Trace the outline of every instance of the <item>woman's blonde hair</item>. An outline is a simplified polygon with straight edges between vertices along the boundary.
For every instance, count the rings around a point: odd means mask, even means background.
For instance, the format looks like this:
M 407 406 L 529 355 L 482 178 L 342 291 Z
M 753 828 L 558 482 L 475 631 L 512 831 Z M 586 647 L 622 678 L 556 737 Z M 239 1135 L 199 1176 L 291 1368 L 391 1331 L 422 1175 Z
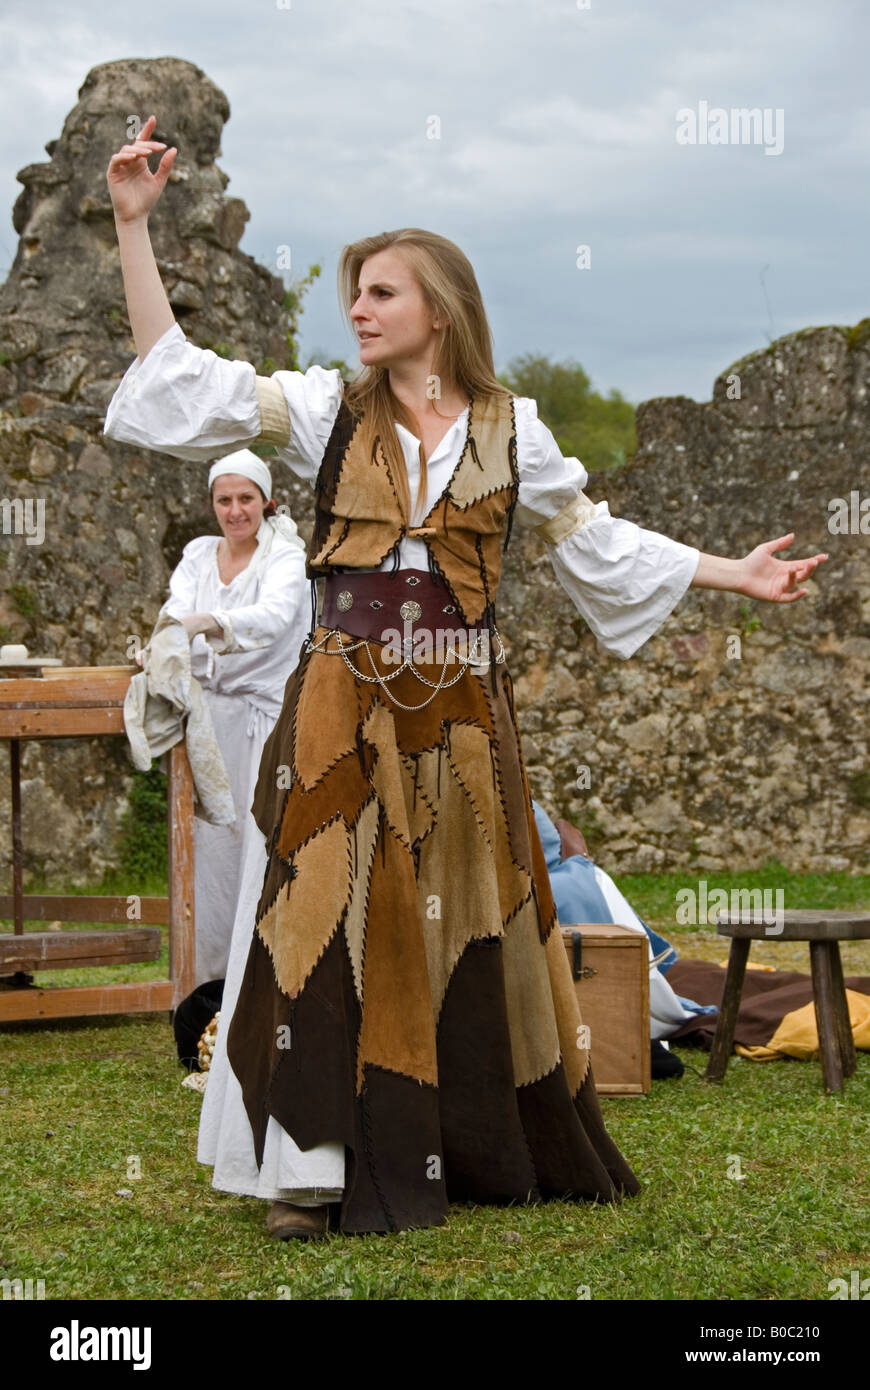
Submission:
M 402 253 L 430 305 L 442 321 L 443 330 L 431 371 L 443 386 L 454 387 L 473 399 L 511 394 L 496 378 L 493 360 L 492 336 L 472 264 L 456 244 L 440 235 L 417 228 L 405 228 L 364 238 L 343 248 L 338 267 L 339 298 L 348 323 L 359 284 L 359 274 L 366 258 L 393 247 Z M 393 423 L 396 419 L 419 437 L 420 428 L 412 413 L 391 393 L 388 369 L 375 365 L 364 368 L 345 389 L 345 401 L 355 417 L 363 417 L 364 441 L 369 455 L 379 439 L 397 488 L 406 524 L 411 518 L 410 492 L 403 451 Z M 426 496 L 426 459 L 421 445 L 421 469 L 418 498 Z

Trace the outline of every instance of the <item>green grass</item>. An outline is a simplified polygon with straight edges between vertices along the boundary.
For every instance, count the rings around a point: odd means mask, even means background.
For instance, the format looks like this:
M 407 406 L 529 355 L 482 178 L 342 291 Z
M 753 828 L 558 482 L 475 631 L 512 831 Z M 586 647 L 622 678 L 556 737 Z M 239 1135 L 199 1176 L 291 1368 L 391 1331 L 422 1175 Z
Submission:
M 645 1184 L 643 1194 L 615 1208 L 559 1202 L 536 1207 L 491 1208 L 453 1207 L 446 1226 L 393 1236 L 333 1237 L 314 1245 L 274 1244 L 264 1236 L 265 1202 L 216 1193 L 195 1156 L 200 1097 L 181 1087 L 169 1024 L 162 1018 L 14 1030 L 2 1036 L 0 1191 L 0 1276 L 44 1278 L 47 1299 L 274 1299 L 282 1285 L 296 1298 L 480 1299 L 575 1298 L 581 1284 L 597 1299 L 826 1299 L 828 1282 L 856 1268 L 870 1274 L 870 1178 L 867 1170 L 870 1057 L 860 1056 L 858 1072 L 840 1096 L 822 1093 L 817 1063 L 754 1064 L 733 1058 L 724 1084 L 713 1088 L 699 1080 L 702 1053 L 679 1050 L 690 1069 L 681 1080 L 655 1083 L 649 1097 L 603 1101 L 607 1126 Z M 740 1155 L 743 1182 L 726 1176 L 734 1154 Z M 138 1155 L 142 1178 L 127 1178 L 130 1155 Z
M 273 1243 L 265 1237 L 265 1202 L 215 1192 L 195 1156 L 200 1097 L 183 1087 L 167 1015 L 18 1026 L 0 1030 L 0 1278 L 44 1278 L 46 1299 L 272 1299 L 283 1296 L 324 1299 L 575 1299 L 586 1285 L 592 1299 L 830 1299 L 828 1283 L 857 1269 L 870 1276 L 870 1056 L 859 1053 L 858 1071 L 839 1095 L 822 1092 L 818 1061 L 757 1064 L 733 1057 L 724 1083 L 713 1088 L 701 1080 L 706 1054 L 677 1048 L 688 1070 L 679 1081 L 655 1082 L 648 1097 L 602 1101 L 607 1127 L 645 1185 L 640 1196 L 615 1207 L 561 1202 L 510 1208 L 454 1206 L 445 1226 L 391 1236 L 341 1237 L 310 1245 Z M 672 924 L 675 888 L 696 883 L 688 875 L 621 878 L 620 885 L 647 921 L 672 937 L 683 954 L 723 955 L 725 947 L 712 930 L 680 931 Z M 842 875 L 797 877 L 775 865 L 751 878 L 754 885 L 785 887 L 787 906 L 857 906 L 870 901 L 870 880 Z M 57 983 L 96 983 L 104 974 L 146 979 L 165 972 L 165 962 L 108 971 L 54 972 Z M 784 964 L 788 946 L 765 942 L 770 960 Z M 708 889 L 743 880 L 709 873 Z M 129 1156 L 138 1155 L 142 1178 L 127 1177 Z M 745 1180 L 728 1178 L 736 1154 Z
M 677 932 L 679 928 L 675 922 L 676 893 L 681 888 L 697 888 L 700 879 L 706 880 L 708 898 L 714 889 L 738 887 L 782 890 L 784 907 L 788 910 L 810 908 L 870 910 L 870 873 L 854 875 L 844 872 L 805 874 L 794 873 L 775 861 L 769 861 L 765 867 L 734 873 L 697 870 L 671 874 L 648 874 L 626 875 L 610 870 L 623 893 L 641 917 L 657 930 Z M 607 867 L 602 856 L 602 867 Z

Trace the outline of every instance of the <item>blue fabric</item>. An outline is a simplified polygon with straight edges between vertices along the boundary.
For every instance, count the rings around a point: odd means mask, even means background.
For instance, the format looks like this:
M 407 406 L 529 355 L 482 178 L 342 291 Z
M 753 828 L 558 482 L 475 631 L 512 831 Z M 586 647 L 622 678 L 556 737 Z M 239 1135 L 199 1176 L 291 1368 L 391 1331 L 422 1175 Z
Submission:
M 552 891 L 560 923 L 612 923 L 613 917 L 596 879 L 594 862 L 579 854 L 573 855 L 561 862 L 561 839 L 558 831 L 541 806 L 533 800 L 532 806 L 548 869 Z M 656 956 L 666 949 L 668 953 L 655 967 L 664 975 L 679 957 L 676 949 L 666 940 L 653 930 L 637 916 L 648 936 Z M 717 1012 L 716 1006 L 704 1006 L 680 996 L 675 996 L 686 1011 L 697 1014 Z
M 574 922 L 607 923 L 613 920 L 596 880 L 593 862 L 579 855 L 574 855 L 560 863 L 561 840 L 558 831 L 541 807 L 534 800 L 532 804 L 536 823 L 547 862 L 551 886 L 560 922 L 567 924 Z
M 596 880 L 594 862 L 577 853 L 560 862 L 561 842 L 558 830 L 538 803 L 533 800 L 532 805 L 549 872 L 551 886 L 560 922 L 567 924 L 574 922 L 609 923 L 614 920 Z M 669 947 L 668 943 L 642 923 L 652 942 L 656 953 Z M 675 950 L 669 964 L 673 964 L 677 957 Z

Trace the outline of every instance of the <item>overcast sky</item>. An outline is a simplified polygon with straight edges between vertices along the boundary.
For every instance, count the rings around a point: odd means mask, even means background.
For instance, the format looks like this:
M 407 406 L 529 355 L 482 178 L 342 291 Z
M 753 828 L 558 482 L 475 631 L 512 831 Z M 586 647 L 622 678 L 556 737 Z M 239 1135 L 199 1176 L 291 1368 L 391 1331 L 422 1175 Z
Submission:
M 362 235 L 408 225 L 426 226 L 457 241 L 475 265 L 493 327 L 498 367 L 527 351 L 581 362 L 600 391 L 618 388 L 633 401 L 677 393 L 709 400 L 713 379 L 729 362 L 785 333 L 810 325 L 856 322 L 870 313 L 868 153 L 870 146 L 869 21 L 866 0 L 739 0 L 713 7 L 690 0 L 519 0 L 148 0 L 148 5 L 5 0 L 0 25 L 0 265 L 8 269 L 17 243 L 11 220 L 19 167 L 45 159 L 44 142 L 56 137 L 90 67 L 119 58 L 177 56 L 195 62 L 225 91 L 233 111 L 222 141 L 221 166 L 252 214 L 241 248 L 275 269 L 277 247 L 290 245 L 294 272 L 320 260 L 324 275 L 309 294 L 302 323 L 302 356 L 357 358 L 336 306 L 335 270 L 341 245 Z M 711 141 L 722 131 L 711 111 L 745 107 L 769 113 L 756 144 Z M 700 120 L 701 102 L 710 109 L 709 143 L 679 144 L 687 108 Z M 589 246 L 589 268 L 577 268 L 580 246 Z

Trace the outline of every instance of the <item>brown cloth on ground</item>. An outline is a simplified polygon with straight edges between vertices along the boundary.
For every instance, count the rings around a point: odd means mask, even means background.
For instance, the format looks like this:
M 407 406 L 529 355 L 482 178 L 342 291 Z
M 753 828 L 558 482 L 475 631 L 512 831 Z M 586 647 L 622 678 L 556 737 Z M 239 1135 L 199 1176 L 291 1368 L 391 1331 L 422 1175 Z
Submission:
M 813 1002 L 812 976 L 800 972 L 776 970 L 772 972 L 748 969 L 745 977 L 735 1031 L 735 1044 L 744 1047 L 767 1047 L 777 1032 L 785 1016 Z M 698 960 L 678 960 L 667 973 L 667 980 L 676 993 L 704 1005 L 721 1003 L 725 972 L 720 966 Z M 710 1051 L 719 1015 L 698 1015 L 667 1038 L 669 1043 L 697 1044 Z M 845 980 L 846 990 L 870 996 L 870 977 L 850 977 Z

